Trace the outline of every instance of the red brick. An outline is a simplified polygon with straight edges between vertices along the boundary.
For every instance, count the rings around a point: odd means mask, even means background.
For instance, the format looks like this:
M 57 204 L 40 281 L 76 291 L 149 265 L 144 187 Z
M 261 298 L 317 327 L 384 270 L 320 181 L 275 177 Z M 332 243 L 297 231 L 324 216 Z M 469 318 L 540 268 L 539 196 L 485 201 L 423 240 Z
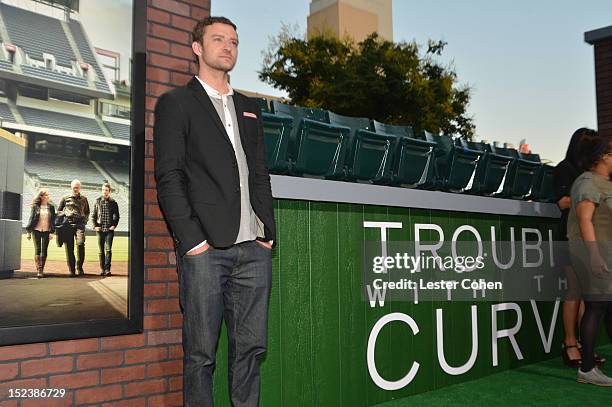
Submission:
M 150 314 L 176 312 L 180 312 L 180 307 L 178 299 L 149 299 L 145 300 L 145 314 Z
M 158 23 L 167 24 L 170 22 L 170 15 L 168 12 L 150 7 L 148 7 L 147 10 L 147 17 L 149 21 L 160 22 Z
M 145 205 L 145 213 L 147 217 L 157 219 L 163 219 L 163 215 L 159 206 L 155 203 L 153 204 Z
M 157 252 L 149 251 L 147 250 L 144 255 L 144 264 L 147 265 L 163 265 L 168 263 L 168 258 L 166 253 L 164 252 Z
M 150 52 L 148 55 L 148 63 L 153 66 L 185 72 L 190 72 L 190 61 L 184 60 L 179 60 L 170 56 Z
M 78 356 L 77 363 L 77 369 L 82 370 L 116 366 L 120 365 L 123 361 L 123 352 L 107 352 L 105 353 L 100 353 L 89 355 L 84 355 Z
M 177 281 L 177 274 L 176 267 L 165 267 L 161 268 L 147 268 L 146 281 Z
M 190 44 L 191 37 L 190 33 L 185 31 L 154 23 L 150 23 L 148 26 L 148 34 L 152 36 L 164 39 L 183 44 Z
M 46 388 L 47 384 L 46 378 L 36 378 L 32 379 L 26 379 L 10 381 L 0 381 L 0 400 L 8 398 L 9 392 L 8 394 L 9 389 L 15 389 L 42 388 Z
M 147 377 L 155 377 L 175 375 L 182 373 L 182 360 L 176 360 L 172 361 L 162 362 L 149 364 L 147 367 Z
M 163 395 L 149 397 L 148 402 L 148 407 L 171 407 L 182 406 L 183 401 L 182 398 L 182 393 L 178 392 L 173 393 L 167 393 Z
M 156 189 L 148 188 L 144 190 L 145 194 L 145 202 L 157 202 L 157 193 Z
M 182 345 L 176 345 L 174 346 L 170 346 L 168 349 L 168 355 L 169 359 L 182 359 L 183 357 L 183 350 Z
M 96 369 L 95 371 L 89 371 L 77 373 L 61 375 L 51 376 L 49 379 L 49 387 L 54 388 L 63 388 L 72 389 L 95 386 L 99 384 L 99 373 Z
M 147 345 L 152 346 L 164 344 L 168 344 L 181 343 L 182 337 L 182 332 L 178 329 L 173 330 L 165 331 L 152 331 L 147 333 Z
M 148 126 L 154 126 L 154 114 L 151 112 L 147 112 L 145 115 L 145 125 Z
M 120 399 L 122 396 L 122 390 L 121 385 L 117 384 L 115 385 L 98 387 L 89 389 L 83 389 L 75 391 L 75 400 L 77 405 L 98 403 L 100 402 Z
M 174 244 L 172 238 L 169 236 L 153 236 L 147 238 L 147 248 L 152 249 L 159 249 L 174 250 Z
M 168 254 L 168 263 L 174 265 L 176 264 L 176 255 L 174 251 L 173 251 Z
M 179 295 L 179 286 L 178 282 L 169 282 L 167 285 L 167 295 L 170 297 L 175 297 Z
M 144 346 L 145 342 L 144 334 L 136 334 L 132 335 L 126 335 L 111 337 L 106 337 L 101 339 L 101 350 L 113 350 L 131 348 Z
M 161 84 L 154 82 L 149 82 L 147 86 L 147 95 L 156 97 L 161 95 L 175 88 L 174 87 L 165 84 Z
M 149 127 L 145 128 L 145 140 L 150 141 L 154 140 L 153 139 L 153 128 Z M 149 99 L 151 99 L 155 101 L 154 103 L 156 103 L 157 98 L 149 97 L 147 97 L 147 101 Z M 152 156 L 152 154 L 148 154 L 146 155 Z
M 192 32 L 197 22 L 195 19 L 183 17 L 176 15 L 172 15 L 171 17 L 171 21 L 170 25 L 177 28 Z
M 181 376 L 176 376 L 178 377 L 173 377 L 169 378 L 168 383 L 168 391 L 170 392 L 182 390 L 183 386 L 183 377 Z
M 130 399 L 113 402 L 105 403 L 101 406 L 104 407 L 146 407 L 146 398 L 137 398 L 133 399 Z
M 190 7 L 182 2 L 171 0 L 152 0 L 152 4 L 154 7 L 166 10 L 170 10 L 173 13 L 189 16 L 190 12 Z
M 144 297 L 146 298 L 159 297 L 163 297 L 167 295 L 167 283 L 147 283 L 144 287 Z
M 125 385 L 125 396 L 128 397 L 153 394 L 160 393 L 164 393 L 167 387 L 165 379 L 154 379 L 140 382 L 130 383 Z
M 0 407 L 18 407 L 18 405 L 17 401 L 10 400 L 12 401 L 0 401 Z
M 73 370 L 73 357 L 69 356 L 59 357 L 36 360 L 30 360 L 21 362 L 21 373 L 22 377 L 27 377 L 31 376 L 44 375 L 50 373 L 59 373 L 68 372 Z
M 144 232 L 146 235 L 157 234 L 167 234 L 168 232 L 167 226 L 165 221 L 157 220 L 144 220 Z
M 64 397 L 60 398 L 50 398 L 30 399 L 26 399 L 21 401 L 21 407 L 62 407 L 73 406 L 73 397 L 72 393 L 66 393 Z
M 4 364 L 0 364 L 0 381 L 4 381 L 14 379 L 18 374 L 18 363 L 6 363 Z
M 190 45 L 189 46 L 181 44 L 172 43 L 171 46 L 171 51 L 172 56 L 191 60 L 194 56 L 192 49 Z
M 191 8 L 191 17 L 197 20 L 200 20 L 210 15 L 210 11 L 209 6 L 205 8 L 193 6 Z
M 0 361 L 9 360 L 20 359 L 24 359 L 36 357 L 41 357 L 47 355 L 47 349 L 46 344 L 39 344 L 18 345 L 12 346 L 4 346 L 0 347 Z
M 167 54 L 170 53 L 170 43 L 165 40 L 152 37 L 148 37 L 146 41 L 146 46 L 148 51 L 151 51 L 163 54 Z M 161 82 L 166 82 L 158 78 L 154 77 L 149 74 L 149 68 L 147 68 L 147 81 L 152 81 L 150 80 Z M 165 72 L 160 69 L 156 69 L 156 71 Z
M 93 352 L 98 351 L 99 345 L 99 338 L 91 338 L 89 339 L 84 339 L 64 341 L 57 342 L 53 342 L 49 344 L 50 350 L 50 355 L 71 354 L 78 353 Z
M 106 384 L 122 382 L 139 380 L 144 378 L 145 374 L 145 365 L 137 365 L 135 366 L 103 369 L 101 376 L 101 383 Z
M 172 328 L 177 328 L 182 326 L 182 314 L 178 313 L 179 314 L 173 314 L 169 316 L 169 327 Z
M 144 318 L 144 330 L 156 329 L 167 328 L 168 326 L 168 315 L 145 315 Z
M 147 96 L 145 99 L 145 108 L 149 111 L 154 111 L 158 98 L 151 96 Z M 150 67 L 147 69 L 158 71 L 157 76 L 165 82 L 169 82 L 170 78 L 170 72 L 157 68 Z M 152 140 L 153 130 L 152 128 L 149 128 L 145 131 L 151 132 L 151 137 L 144 137 L 148 140 Z M 165 77 L 161 78 L 162 74 Z
M 166 347 L 152 347 L 150 348 L 127 350 L 125 353 L 125 364 L 131 364 L 151 362 L 156 362 L 161 361 L 167 359 L 168 351 Z
M 145 158 L 144 167 L 146 172 L 147 171 L 154 171 L 154 159 L 152 158 Z
M 181 86 L 185 84 L 189 81 L 190 81 L 193 76 L 194 75 L 175 72 L 171 72 L 171 77 L 170 82 L 174 85 Z

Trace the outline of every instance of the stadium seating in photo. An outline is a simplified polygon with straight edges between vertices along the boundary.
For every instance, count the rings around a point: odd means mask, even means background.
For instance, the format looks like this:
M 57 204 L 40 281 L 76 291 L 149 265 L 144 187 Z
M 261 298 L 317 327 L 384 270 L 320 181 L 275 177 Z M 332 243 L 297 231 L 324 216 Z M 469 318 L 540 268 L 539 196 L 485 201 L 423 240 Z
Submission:
M 18 106 L 18 109 L 22 116 L 26 124 L 46 128 L 63 130 L 72 132 L 89 134 L 104 137 L 105 134 L 95 119 L 91 118 L 73 115 L 28 107 Z
M 41 61 L 44 60 L 43 53 L 54 54 L 57 64 L 66 67 L 72 67 L 71 61 L 75 61 L 76 58 L 70 46 L 60 20 L 19 8 L 0 3 L 0 10 L 2 13 L 9 37 L 12 43 L 24 49 L 30 57 Z
M 80 22 L 72 19 L 71 18 L 68 24 L 80 54 L 84 60 L 86 62 L 93 67 L 99 79 L 100 78 L 104 78 L 103 72 L 98 64 L 92 51 L 83 28 Z M 110 90 L 105 81 L 96 81 L 96 87 L 102 91 L 109 92 Z
M 347 181 L 366 182 L 396 186 L 421 188 L 515 199 L 525 199 L 549 202 L 554 201 L 552 183 L 552 167 L 541 162 L 539 155 L 521 153 L 513 148 L 480 142 L 474 142 L 442 134 L 438 135 L 422 130 L 417 132 L 410 126 L 391 125 L 364 118 L 343 116 L 326 110 L 289 105 L 276 100 L 268 101 L 261 97 L 253 98 L 262 111 L 264 138 L 267 150 L 267 164 L 271 173 L 324 178 Z
M 126 140 L 130 140 L 130 126 L 125 124 L 107 121 L 104 121 L 104 124 L 109 130 L 114 137 Z
M 0 120 L 11 122 L 16 122 L 16 121 L 8 105 L 4 103 L 0 103 Z

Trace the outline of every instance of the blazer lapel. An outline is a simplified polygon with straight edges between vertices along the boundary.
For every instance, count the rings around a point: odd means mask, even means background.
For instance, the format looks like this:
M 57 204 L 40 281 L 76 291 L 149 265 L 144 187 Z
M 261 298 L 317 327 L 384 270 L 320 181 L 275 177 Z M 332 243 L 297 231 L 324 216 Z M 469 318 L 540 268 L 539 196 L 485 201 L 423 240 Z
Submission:
M 219 131 L 219 133 L 230 145 L 233 150 L 233 146 L 221 120 L 207 93 L 197 79 L 194 76 L 191 81 L 187 85 L 190 89 L 195 97 L 205 110 L 210 116 Z
M 233 99 L 237 119 L 241 142 L 243 150 L 246 156 L 249 152 L 248 149 L 248 145 L 246 135 L 246 131 L 244 121 L 244 110 L 242 97 L 235 92 Z

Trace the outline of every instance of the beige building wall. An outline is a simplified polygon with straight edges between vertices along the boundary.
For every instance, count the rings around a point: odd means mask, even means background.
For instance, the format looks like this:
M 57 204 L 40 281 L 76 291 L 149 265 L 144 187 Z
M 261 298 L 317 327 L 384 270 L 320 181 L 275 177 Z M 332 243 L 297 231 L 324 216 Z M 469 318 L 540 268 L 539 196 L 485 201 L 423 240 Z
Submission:
M 310 13 L 308 17 L 308 37 L 326 32 L 339 37 L 349 36 L 358 42 L 362 40 L 373 32 L 377 32 L 382 38 L 393 41 L 392 20 L 392 0 L 312 0 L 310 6 Z

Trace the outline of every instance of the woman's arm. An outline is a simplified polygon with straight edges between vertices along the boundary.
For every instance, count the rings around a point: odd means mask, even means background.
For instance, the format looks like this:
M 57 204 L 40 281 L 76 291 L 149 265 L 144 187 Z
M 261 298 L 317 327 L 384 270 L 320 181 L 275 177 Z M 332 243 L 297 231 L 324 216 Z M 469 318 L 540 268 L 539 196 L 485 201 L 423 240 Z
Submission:
M 602 256 L 596 243 L 595 229 L 592 220 L 596 208 L 596 204 L 589 200 L 581 200 L 576 207 L 576 213 L 581 234 L 582 239 L 585 243 L 591 262 L 591 266 L 594 273 L 599 274 L 608 272 L 607 266 Z

